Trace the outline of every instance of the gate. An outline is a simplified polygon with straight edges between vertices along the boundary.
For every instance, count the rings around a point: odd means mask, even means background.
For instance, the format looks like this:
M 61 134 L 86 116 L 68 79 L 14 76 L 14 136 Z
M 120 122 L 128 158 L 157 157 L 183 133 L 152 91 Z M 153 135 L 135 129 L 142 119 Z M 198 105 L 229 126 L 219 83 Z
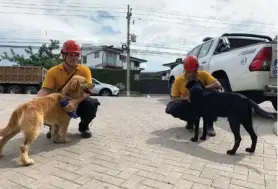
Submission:
M 141 94 L 169 94 L 168 84 L 168 80 L 158 80 L 152 79 L 154 80 L 145 79 L 140 81 L 140 90 Z

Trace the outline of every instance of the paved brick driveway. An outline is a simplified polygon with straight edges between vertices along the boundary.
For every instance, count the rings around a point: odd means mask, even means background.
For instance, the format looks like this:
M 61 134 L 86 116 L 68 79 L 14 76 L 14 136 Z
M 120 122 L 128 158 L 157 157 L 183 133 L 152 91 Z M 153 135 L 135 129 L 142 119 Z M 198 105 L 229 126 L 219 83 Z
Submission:
M 260 136 L 255 155 L 249 155 L 244 150 L 251 142 L 246 132 L 242 129 L 243 140 L 237 156 L 227 156 L 225 151 L 233 146 L 233 136 L 225 120 L 221 118 L 216 125 L 217 136 L 204 142 L 194 143 L 188 142 L 192 134 L 184 130 L 184 123 L 171 117 L 164 113 L 166 99 L 158 98 L 109 98 L 99 98 L 102 104 L 92 128 L 94 135 L 89 139 L 80 139 L 76 127 L 78 120 L 72 120 L 70 130 L 73 141 L 69 144 L 52 144 L 45 136 L 47 129 L 43 128 L 40 136 L 33 145 L 31 149 L 31 158 L 35 158 L 35 165 L 28 167 L 20 167 L 17 162 L 18 158 L 19 146 L 22 141 L 22 134 L 16 137 L 8 143 L 4 150 L 5 157 L 0 160 L 0 188 L 10 189 L 15 188 L 59 188 L 106 189 L 131 188 L 144 189 L 166 189 L 170 188 L 177 189 L 208 189 L 212 188 L 235 189 L 253 188 L 258 189 L 267 188 L 276 189 L 277 179 L 277 164 L 276 137 L 272 132 L 272 122 L 254 118 L 255 127 Z M 25 95 L 0 95 L 0 127 L 4 126 L 7 122 L 11 112 L 18 104 L 32 98 Z M 265 102 L 262 106 L 266 107 L 271 106 Z

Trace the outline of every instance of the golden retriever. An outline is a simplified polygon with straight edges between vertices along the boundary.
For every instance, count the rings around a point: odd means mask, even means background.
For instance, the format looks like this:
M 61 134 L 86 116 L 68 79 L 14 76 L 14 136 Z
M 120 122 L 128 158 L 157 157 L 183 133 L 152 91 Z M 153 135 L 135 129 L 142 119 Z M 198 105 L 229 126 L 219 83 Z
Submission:
M 70 117 L 58 102 L 64 99 L 75 99 L 83 96 L 84 92 L 91 94 L 90 89 L 93 89 L 93 84 L 89 84 L 85 77 L 75 75 L 71 79 L 65 86 L 60 93 L 53 93 L 43 97 L 37 97 L 32 100 L 27 102 L 20 105 L 13 111 L 8 123 L 8 124 L 5 128 L 0 130 L 0 157 L 2 157 L 2 151 L 5 144 L 13 137 L 21 131 L 23 131 L 24 137 L 24 141 L 20 148 L 20 161 L 22 165 L 26 166 L 34 164 L 34 160 L 29 158 L 29 149 L 32 142 L 38 137 L 40 133 L 40 129 L 43 124 L 51 126 L 51 133 L 53 142 L 62 143 L 70 142 L 67 136 L 67 132 L 71 117 Z

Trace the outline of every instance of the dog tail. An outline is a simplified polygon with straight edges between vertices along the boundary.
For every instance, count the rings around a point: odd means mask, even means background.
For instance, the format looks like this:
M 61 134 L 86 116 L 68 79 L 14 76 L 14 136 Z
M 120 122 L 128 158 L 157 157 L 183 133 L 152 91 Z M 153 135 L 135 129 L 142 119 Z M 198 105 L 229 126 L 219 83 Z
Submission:
M 275 117 L 273 114 L 262 109 L 257 103 L 250 99 L 248 99 L 249 101 L 249 103 L 256 113 L 260 116 L 267 119 L 274 119 Z
M 3 137 L 7 136 L 14 132 L 18 130 L 18 116 L 21 115 L 21 112 L 15 111 L 13 112 L 12 113 L 12 114 L 6 127 L 1 129 L 0 130 L 0 140 Z

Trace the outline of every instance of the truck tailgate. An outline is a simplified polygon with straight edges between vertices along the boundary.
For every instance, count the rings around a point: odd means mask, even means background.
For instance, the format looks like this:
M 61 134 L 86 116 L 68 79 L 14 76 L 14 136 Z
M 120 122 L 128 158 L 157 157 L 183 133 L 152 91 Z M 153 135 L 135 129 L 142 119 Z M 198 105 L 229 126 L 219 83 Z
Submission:
M 29 66 L 0 66 L 0 83 L 13 84 L 41 84 L 47 71 L 47 70 L 41 67 Z

